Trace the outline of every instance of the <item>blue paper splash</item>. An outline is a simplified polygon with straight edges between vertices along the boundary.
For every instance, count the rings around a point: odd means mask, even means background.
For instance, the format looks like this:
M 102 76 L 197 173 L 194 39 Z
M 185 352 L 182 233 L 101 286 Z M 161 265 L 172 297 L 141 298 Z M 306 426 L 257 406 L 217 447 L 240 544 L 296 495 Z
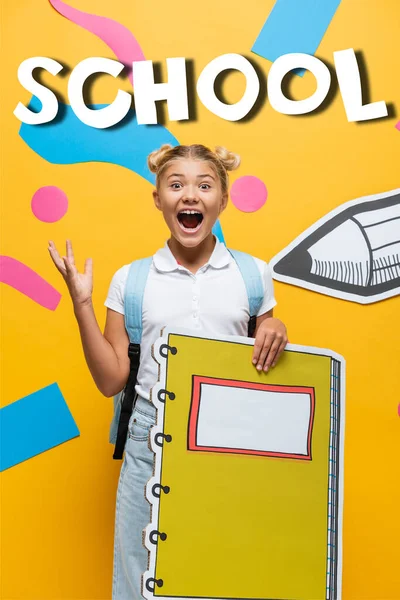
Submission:
M 60 103 L 58 116 L 51 122 L 40 125 L 21 124 L 19 133 L 24 142 L 37 154 L 52 164 L 76 164 L 88 162 L 105 162 L 126 168 L 139 175 L 151 183 L 155 184 L 155 176 L 147 167 L 147 156 L 154 150 L 164 144 L 179 145 L 178 141 L 163 125 L 138 125 L 133 109 L 117 126 L 105 129 L 97 129 L 84 124 L 75 114 L 70 105 Z M 32 111 L 37 112 L 41 110 L 42 104 L 38 98 L 33 97 L 28 105 Z M 224 243 L 224 238 L 219 220 L 214 224 L 213 233 Z M 93 109 L 100 109 L 109 105 L 99 104 L 89 107 Z
M 316 51 L 339 5 L 342 0 L 277 0 L 252 48 L 253 52 L 270 61 L 274 62 L 279 56 L 290 53 L 303 53 L 313 55 Z M 305 69 L 296 69 L 295 72 L 300 75 L 304 75 Z
M 113 127 L 105 129 L 97 129 L 84 124 L 75 114 L 70 106 L 65 104 L 59 104 L 59 116 L 54 121 L 41 125 L 32 125 L 22 124 L 19 133 L 21 137 L 30 148 L 47 161 L 54 164 L 75 164 L 94 161 L 110 163 L 124 167 L 141 176 L 149 182 L 154 183 L 156 177 L 149 170 L 146 162 L 148 154 L 162 145 L 168 143 L 174 146 L 179 144 L 178 140 L 164 127 L 160 125 L 139 125 L 132 109 L 121 122 Z M 37 113 L 41 108 L 41 102 L 34 96 L 29 104 L 29 108 Z M 96 109 L 106 108 L 107 104 L 101 104 L 90 107 Z

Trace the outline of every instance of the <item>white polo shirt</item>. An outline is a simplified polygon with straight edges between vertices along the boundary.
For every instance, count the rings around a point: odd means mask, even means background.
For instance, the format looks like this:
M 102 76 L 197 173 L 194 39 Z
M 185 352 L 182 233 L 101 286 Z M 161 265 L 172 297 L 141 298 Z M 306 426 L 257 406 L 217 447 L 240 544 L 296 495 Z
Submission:
M 136 392 L 145 399 L 149 399 L 151 389 L 158 380 L 158 365 L 151 355 L 151 347 L 160 335 L 161 329 L 165 326 L 178 326 L 200 331 L 221 334 L 247 336 L 248 321 L 250 317 L 248 299 L 245 284 L 236 262 L 223 243 L 216 238 L 216 244 L 209 261 L 194 274 L 184 267 L 178 264 L 167 243 L 154 254 L 144 293 L 142 312 L 142 325 L 141 360 L 137 379 Z M 124 315 L 124 292 L 130 265 L 128 264 L 120 268 L 112 278 L 105 306 Z M 257 316 L 264 314 L 276 305 L 270 268 L 266 262 L 254 257 L 262 278 L 264 289 L 264 298 Z

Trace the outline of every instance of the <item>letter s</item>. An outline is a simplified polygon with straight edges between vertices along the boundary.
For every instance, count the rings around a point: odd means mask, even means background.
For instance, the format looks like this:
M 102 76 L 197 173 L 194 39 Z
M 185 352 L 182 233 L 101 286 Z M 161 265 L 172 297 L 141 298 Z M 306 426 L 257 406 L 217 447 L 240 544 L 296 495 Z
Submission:
M 57 75 L 63 68 L 61 64 L 54 60 L 46 57 L 32 57 L 22 62 L 18 69 L 18 79 L 22 86 L 39 99 L 42 104 L 42 110 L 37 114 L 19 102 L 13 113 L 20 121 L 29 125 L 34 125 L 41 124 L 52 121 L 56 117 L 58 110 L 58 101 L 56 95 L 50 90 L 35 80 L 32 75 L 34 69 L 39 67 L 45 69 L 53 75 Z

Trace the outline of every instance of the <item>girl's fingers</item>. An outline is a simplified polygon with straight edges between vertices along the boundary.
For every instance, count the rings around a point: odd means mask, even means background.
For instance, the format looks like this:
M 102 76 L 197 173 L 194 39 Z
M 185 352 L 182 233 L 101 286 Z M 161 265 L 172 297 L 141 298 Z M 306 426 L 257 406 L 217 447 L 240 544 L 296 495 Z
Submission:
M 262 329 L 259 329 L 259 330 L 255 338 L 254 346 L 253 351 L 252 361 L 254 365 L 258 365 L 260 361 L 260 357 L 265 340 L 265 334 Z
M 57 250 L 53 242 L 49 241 L 48 244 L 48 249 L 51 256 L 51 257 L 56 264 L 59 263 L 60 263 L 60 258 Z
M 65 275 L 65 267 L 63 262 L 55 246 L 52 242 L 49 242 L 49 246 L 48 249 L 51 257 L 54 263 L 60 272 L 64 275 Z
M 253 364 L 255 364 L 258 371 L 264 370 L 266 373 L 272 365 L 274 366 L 288 343 L 286 330 L 284 326 L 283 326 L 268 330 L 266 327 L 264 331 L 262 325 L 259 329 L 255 340 L 253 354 Z
M 264 371 L 267 372 L 271 366 L 275 359 L 281 343 L 281 339 L 275 338 L 270 348 L 263 367 Z
M 92 277 L 93 271 L 93 263 L 92 258 L 88 258 L 85 260 L 84 273 L 86 275 Z
M 79 274 L 75 265 L 69 258 L 69 257 L 64 256 L 63 259 L 67 271 L 67 275 L 71 278 L 77 275 Z
M 66 240 L 66 253 L 70 264 L 75 265 L 75 260 L 73 251 L 72 247 L 72 243 L 71 240 Z
M 58 263 L 62 263 L 61 258 L 56 247 L 54 243 L 50 242 L 49 243 L 49 249 L 52 256 L 53 257 L 55 258 Z
M 274 334 L 270 332 L 265 335 L 264 343 L 257 363 L 257 370 L 261 371 L 265 362 L 266 358 L 269 353 L 272 344 L 274 339 Z
M 285 341 L 283 341 L 280 346 L 278 351 L 273 362 L 271 366 L 274 367 L 277 363 L 286 346 L 287 342 Z
M 64 263 L 67 273 L 69 274 L 71 269 L 70 265 L 68 261 L 68 258 L 64 256 L 63 255 L 62 259 Z

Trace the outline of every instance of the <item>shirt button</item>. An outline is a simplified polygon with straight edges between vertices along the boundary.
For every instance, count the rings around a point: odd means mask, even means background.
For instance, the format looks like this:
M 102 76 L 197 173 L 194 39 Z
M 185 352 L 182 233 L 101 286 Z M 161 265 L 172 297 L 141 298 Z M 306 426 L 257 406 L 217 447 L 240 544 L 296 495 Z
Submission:
M 196 301 L 197 299 L 197 297 L 195 296 L 193 296 L 193 301 Z
M 194 318 L 196 319 L 198 317 L 198 313 L 196 311 L 193 315 Z

